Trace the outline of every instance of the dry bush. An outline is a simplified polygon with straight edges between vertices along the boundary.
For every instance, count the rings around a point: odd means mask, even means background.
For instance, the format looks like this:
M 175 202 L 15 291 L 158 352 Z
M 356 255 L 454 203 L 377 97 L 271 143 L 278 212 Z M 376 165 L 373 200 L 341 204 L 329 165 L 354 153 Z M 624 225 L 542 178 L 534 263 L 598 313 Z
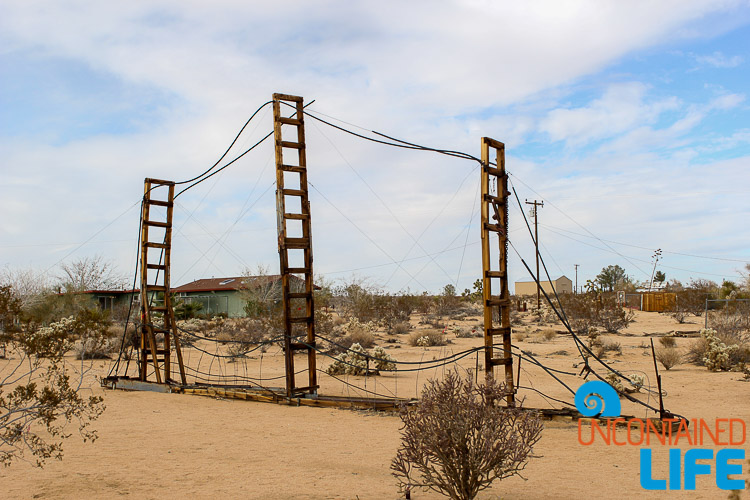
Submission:
M 561 299 L 566 314 L 574 331 L 582 335 L 586 335 L 595 327 L 600 327 L 611 333 L 616 333 L 630 324 L 634 319 L 634 314 L 631 310 L 627 310 L 619 305 L 614 294 L 601 294 L 587 293 L 585 294 L 562 294 Z
M 611 300 L 608 300 L 598 312 L 597 324 L 605 329 L 608 333 L 616 333 L 625 328 L 634 321 L 634 314 L 632 310 L 623 308 Z
M 608 352 L 613 352 L 618 355 L 622 355 L 622 348 L 620 342 L 603 342 L 595 349 L 595 353 L 597 357 L 601 357 Z
M 399 322 L 401 323 L 396 323 L 393 327 L 392 333 L 397 334 L 401 334 L 399 335 L 406 334 L 410 330 L 411 326 L 408 322 Z
M 555 338 L 557 334 L 555 330 L 551 329 L 545 329 L 540 333 L 539 337 L 545 341 L 549 341 Z
M 676 347 L 676 340 L 674 337 L 670 336 L 659 337 L 659 341 L 662 346 L 667 348 L 671 348 Z
M 678 324 L 682 324 L 685 323 L 688 313 L 687 311 L 679 309 L 677 309 L 669 313 L 672 318 L 676 320 Z
M 746 339 L 709 329 L 701 331 L 702 337 L 696 340 L 689 346 L 685 357 L 688 362 L 700 366 L 708 366 L 706 360 L 714 358 L 713 364 L 716 369 L 730 369 L 739 366 L 743 363 L 750 363 L 750 345 Z M 706 332 L 715 339 L 713 348 L 712 349 L 711 340 L 703 333 Z M 721 360 L 716 359 L 721 352 L 725 352 L 727 356 L 721 355 Z M 725 350 L 722 345 L 729 348 Z M 736 349 L 731 347 L 736 345 Z M 715 363 L 719 361 L 718 365 Z
M 514 332 L 513 333 L 513 339 L 518 342 L 521 342 L 527 339 L 529 335 L 527 331 L 523 330 L 518 330 Z
M 656 358 L 662 365 L 666 370 L 669 370 L 673 367 L 681 363 L 682 356 L 678 349 L 674 347 L 670 346 L 655 351 Z
M 375 337 L 373 333 L 369 331 L 362 329 L 353 329 L 346 337 L 347 341 L 349 341 L 353 344 L 355 343 L 360 344 L 363 348 L 368 348 L 372 347 L 375 343 Z
M 446 340 L 441 331 L 435 330 L 416 330 L 408 337 L 408 343 L 412 346 L 426 347 L 446 345 Z
M 400 415 L 404 425 L 402 431 L 402 444 L 390 466 L 402 490 L 416 487 L 430 489 L 454 499 L 472 499 L 494 481 L 520 474 L 529 459 L 534 458 L 533 447 L 540 439 L 543 426 L 539 415 L 519 408 L 508 408 L 501 405 L 506 392 L 506 387 L 491 380 L 486 384 L 475 385 L 470 377 L 463 379 L 453 370 L 441 381 L 430 380 L 423 390 L 419 404 L 413 407 L 403 406 Z

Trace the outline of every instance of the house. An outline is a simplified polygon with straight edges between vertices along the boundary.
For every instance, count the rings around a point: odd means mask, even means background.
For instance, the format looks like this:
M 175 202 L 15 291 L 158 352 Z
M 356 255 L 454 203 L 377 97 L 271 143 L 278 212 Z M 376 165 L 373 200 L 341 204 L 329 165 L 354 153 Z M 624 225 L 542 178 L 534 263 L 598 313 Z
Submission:
M 267 275 L 265 276 L 248 276 L 202 279 L 197 280 L 175 288 L 171 290 L 176 300 L 184 302 L 199 302 L 203 307 L 197 312 L 202 315 L 210 315 L 225 314 L 229 317 L 241 317 L 246 315 L 245 307 L 248 301 L 249 295 L 254 293 L 262 295 L 264 301 L 274 304 L 280 303 L 281 297 L 281 275 Z M 291 274 L 290 278 L 292 288 L 296 290 L 303 290 L 305 281 Z
M 552 281 L 552 286 L 551 286 L 549 281 L 540 281 L 540 285 L 545 292 L 549 294 L 553 294 L 552 287 L 553 286 L 557 293 L 572 293 L 573 289 L 571 280 L 565 276 L 561 276 Z M 536 282 L 533 280 L 523 280 L 515 282 L 515 295 L 536 295 L 537 291 L 537 287 Z
M 84 296 L 90 297 L 90 299 L 102 309 L 112 311 L 121 307 L 126 308 L 129 306 L 131 300 L 135 299 L 138 300 L 140 291 L 136 289 L 137 290 L 87 290 L 77 293 Z

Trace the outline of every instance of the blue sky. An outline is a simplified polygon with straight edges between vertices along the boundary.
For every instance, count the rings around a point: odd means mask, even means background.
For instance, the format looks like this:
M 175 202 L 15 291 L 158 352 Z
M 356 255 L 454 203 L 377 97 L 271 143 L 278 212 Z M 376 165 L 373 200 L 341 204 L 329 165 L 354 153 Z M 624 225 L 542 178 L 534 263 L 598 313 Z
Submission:
M 479 154 L 479 137 L 489 136 L 507 143 L 507 167 L 520 198 L 546 201 L 540 213 L 540 242 L 551 274 L 574 276 L 574 264 L 579 264 L 579 283 L 594 277 L 606 265 L 619 264 L 635 279 L 646 279 L 656 247 L 666 251 L 659 267 L 670 279 L 735 279 L 750 259 L 750 100 L 750 3 L 744 1 L 586 2 L 493 2 L 480 0 L 428 2 L 211 2 L 152 1 L 114 5 L 80 0 L 56 2 L 3 1 L 0 10 L 0 267 L 56 272 L 61 262 L 101 254 L 129 276 L 135 264 L 139 200 L 144 176 L 184 180 L 206 169 L 219 157 L 249 115 L 274 92 L 294 93 L 316 101 L 309 110 L 415 142 Z M 368 278 L 390 290 L 436 291 L 447 283 L 467 288 L 480 273 L 476 202 L 478 175 L 471 162 L 373 145 L 311 121 L 307 130 L 316 271 L 332 279 Z M 175 217 L 173 276 L 176 285 L 198 278 L 236 275 L 260 264 L 276 270 L 273 153 L 266 143 L 233 166 L 182 196 Z M 271 130 L 271 116 L 266 109 L 251 124 L 233 152 L 240 152 Z M 529 262 L 534 252 L 518 208 L 512 210 L 513 243 Z M 511 279 L 528 278 L 519 259 L 511 258 Z

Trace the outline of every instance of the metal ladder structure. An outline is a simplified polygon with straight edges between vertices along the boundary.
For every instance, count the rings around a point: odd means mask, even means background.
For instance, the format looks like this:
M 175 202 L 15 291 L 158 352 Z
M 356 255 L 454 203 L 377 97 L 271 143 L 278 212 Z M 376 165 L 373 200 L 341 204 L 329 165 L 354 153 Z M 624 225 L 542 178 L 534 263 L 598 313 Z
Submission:
M 170 273 L 172 222 L 174 207 L 174 193 L 175 183 L 171 181 L 147 178 L 145 182 L 141 216 L 140 276 L 140 313 L 139 380 L 148 382 L 150 367 L 158 384 L 172 383 L 171 348 L 173 341 L 178 363 L 182 385 L 187 383 L 177 328 L 170 293 Z M 156 199 L 152 197 L 155 192 L 164 193 L 166 190 L 166 199 Z M 156 313 L 161 313 L 162 317 L 161 325 L 156 323 Z M 163 220 L 156 220 L 157 212 L 164 212 Z M 157 333 L 163 333 L 163 340 L 158 342 Z
M 505 168 L 505 144 L 483 136 L 481 143 L 481 233 L 485 355 L 485 371 L 488 378 L 494 377 L 494 367 L 500 365 L 505 366 L 505 382 L 508 392 L 506 399 L 508 406 L 515 406 L 510 317 L 511 302 L 508 284 L 507 262 L 508 238 L 508 180 Z M 490 236 L 493 232 L 498 236 L 499 261 L 497 270 L 493 270 L 490 249 Z M 502 357 L 495 357 L 495 344 L 498 337 L 502 338 Z M 490 149 L 495 151 L 497 168 L 490 165 Z M 496 294 L 493 295 L 492 280 L 499 280 Z M 493 326 L 495 309 L 498 313 L 499 325 Z M 491 183 L 496 186 L 495 194 L 491 194 Z
M 273 99 L 274 133 L 275 142 L 277 221 L 283 308 L 285 365 L 287 398 L 303 395 L 317 395 L 316 343 L 314 313 L 313 255 L 312 250 L 310 209 L 307 176 L 303 97 L 274 93 Z M 306 350 L 308 367 L 308 380 L 306 385 L 298 387 L 295 380 L 294 353 Z M 290 117 L 282 116 L 282 102 L 295 110 Z M 304 335 L 305 341 L 300 343 L 294 339 Z M 294 325 L 300 325 L 305 329 L 303 334 Z M 294 305 L 304 302 L 304 307 Z

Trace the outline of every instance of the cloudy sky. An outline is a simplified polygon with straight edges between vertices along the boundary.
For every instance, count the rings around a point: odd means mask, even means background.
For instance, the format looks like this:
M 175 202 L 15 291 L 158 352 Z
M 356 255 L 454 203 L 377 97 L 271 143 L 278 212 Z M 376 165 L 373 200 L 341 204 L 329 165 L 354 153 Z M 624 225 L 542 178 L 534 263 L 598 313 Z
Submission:
M 654 250 L 664 250 L 658 269 L 675 279 L 735 279 L 750 257 L 750 2 L 709 0 L 520 2 L 483 0 L 447 1 L 134 1 L 126 2 L 0 0 L 0 267 L 29 268 L 56 273 L 60 263 L 98 254 L 112 261 L 123 274 L 132 275 L 135 264 L 140 202 L 144 176 L 184 181 L 212 166 L 250 115 L 276 91 L 304 96 L 317 116 L 363 133 L 374 130 L 416 143 L 478 154 L 482 135 L 505 142 L 511 181 L 521 199 L 545 201 L 539 212 L 540 243 L 551 274 L 575 277 L 574 264 L 579 264 L 578 283 L 594 277 L 605 265 L 618 264 L 638 281 L 649 278 Z M 308 119 L 307 142 L 316 271 L 336 280 L 367 277 L 389 290 L 436 291 L 449 282 L 464 290 L 479 276 L 481 267 L 477 205 L 479 173 L 474 162 L 372 144 Z M 244 268 L 265 265 L 277 271 L 273 150 L 267 142 L 228 168 L 179 197 L 175 215 L 173 285 L 201 278 L 239 275 Z M 227 158 L 234 158 L 273 128 L 268 106 L 249 125 Z M 518 206 L 511 209 L 511 241 L 531 265 L 535 255 Z M 515 253 L 510 260 L 511 280 L 529 278 Z

